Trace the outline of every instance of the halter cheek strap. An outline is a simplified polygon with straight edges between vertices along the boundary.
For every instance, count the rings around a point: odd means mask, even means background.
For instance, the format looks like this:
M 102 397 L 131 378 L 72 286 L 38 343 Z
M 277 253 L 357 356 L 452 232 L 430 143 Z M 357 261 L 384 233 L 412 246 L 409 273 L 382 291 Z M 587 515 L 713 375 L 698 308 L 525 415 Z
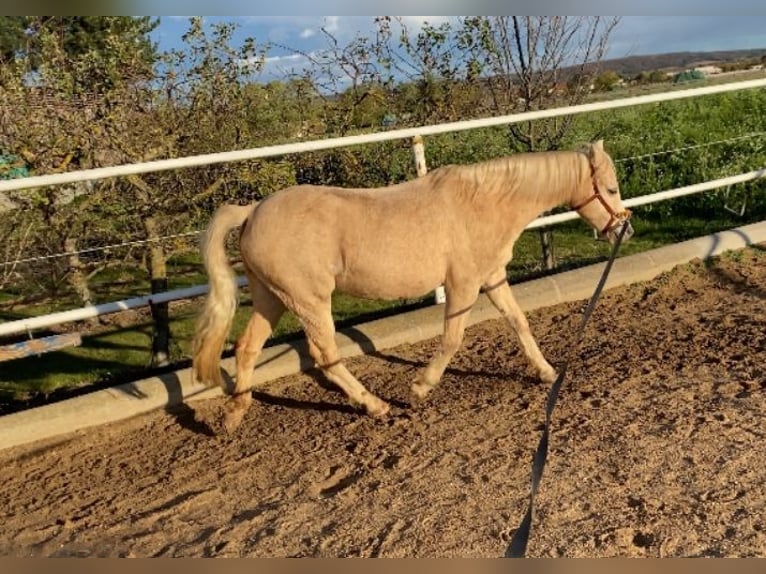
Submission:
M 595 175 L 591 166 L 592 173 L 591 177 L 593 190 L 593 194 L 584 201 L 572 207 L 573 210 L 578 211 L 593 201 L 598 200 L 608 213 L 611 216 L 607 223 L 601 231 L 602 236 L 621 223 L 630 219 L 632 212 L 626 209 L 619 212 L 615 212 L 605 199 L 599 190 L 595 180 Z

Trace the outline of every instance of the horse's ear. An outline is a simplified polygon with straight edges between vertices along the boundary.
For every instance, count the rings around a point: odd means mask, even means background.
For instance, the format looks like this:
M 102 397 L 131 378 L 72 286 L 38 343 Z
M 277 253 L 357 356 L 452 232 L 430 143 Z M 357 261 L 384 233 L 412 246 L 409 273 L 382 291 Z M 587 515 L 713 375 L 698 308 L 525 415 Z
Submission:
M 603 139 L 600 139 L 590 144 L 588 152 L 588 156 L 593 164 L 599 154 L 603 153 L 604 149 L 603 144 Z

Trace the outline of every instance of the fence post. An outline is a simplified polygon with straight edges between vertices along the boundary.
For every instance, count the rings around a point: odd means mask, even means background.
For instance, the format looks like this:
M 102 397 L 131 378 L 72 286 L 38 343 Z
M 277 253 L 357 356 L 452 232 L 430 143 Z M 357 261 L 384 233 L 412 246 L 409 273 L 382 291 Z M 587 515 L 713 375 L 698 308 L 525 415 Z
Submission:
M 412 146 L 414 157 L 416 170 L 418 177 L 424 176 L 427 172 L 427 166 L 425 157 L 424 144 L 422 136 L 417 135 L 412 138 Z M 435 304 L 443 304 L 446 300 L 444 285 L 437 287 L 434 293 L 434 298 Z

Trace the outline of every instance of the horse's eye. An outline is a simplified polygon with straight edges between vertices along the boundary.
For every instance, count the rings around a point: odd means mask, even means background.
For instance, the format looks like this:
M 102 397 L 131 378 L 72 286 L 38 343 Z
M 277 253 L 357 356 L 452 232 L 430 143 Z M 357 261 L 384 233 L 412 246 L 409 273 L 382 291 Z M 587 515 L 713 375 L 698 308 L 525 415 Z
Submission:
M 610 194 L 616 194 L 619 192 L 618 188 L 609 188 L 607 189 Z

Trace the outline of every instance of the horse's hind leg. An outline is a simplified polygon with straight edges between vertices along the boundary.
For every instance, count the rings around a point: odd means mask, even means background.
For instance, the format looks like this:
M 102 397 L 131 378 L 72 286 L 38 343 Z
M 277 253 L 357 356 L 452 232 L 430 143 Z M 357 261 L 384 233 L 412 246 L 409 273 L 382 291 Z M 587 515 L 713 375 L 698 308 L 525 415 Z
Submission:
M 252 401 L 252 382 L 255 366 L 263 346 L 277 324 L 285 310 L 283 303 L 268 290 L 263 283 L 249 272 L 248 278 L 252 301 L 252 315 L 242 335 L 238 340 L 236 348 L 236 380 L 229 399 L 225 405 L 223 423 L 227 432 L 231 432 L 240 424 Z
M 555 370 L 545 358 L 539 348 L 532 334 L 527 320 L 522 310 L 518 305 L 506 280 L 505 269 L 503 268 L 493 275 L 492 279 L 488 282 L 485 291 L 490 300 L 493 304 L 507 320 L 517 335 L 526 356 L 540 378 L 545 382 L 552 383 L 556 378 L 557 374 Z
M 335 330 L 331 312 L 329 302 L 315 307 L 316 311 L 308 313 L 304 311 L 298 314 L 306 333 L 309 345 L 309 351 L 315 361 L 326 377 L 344 391 L 352 405 L 362 405 L 369 415 L 377 417 L 385 415 L 389 410 L 389 405 L 384 401 L 370 392 L 350 373 L 341 360 L 335 340 Z

